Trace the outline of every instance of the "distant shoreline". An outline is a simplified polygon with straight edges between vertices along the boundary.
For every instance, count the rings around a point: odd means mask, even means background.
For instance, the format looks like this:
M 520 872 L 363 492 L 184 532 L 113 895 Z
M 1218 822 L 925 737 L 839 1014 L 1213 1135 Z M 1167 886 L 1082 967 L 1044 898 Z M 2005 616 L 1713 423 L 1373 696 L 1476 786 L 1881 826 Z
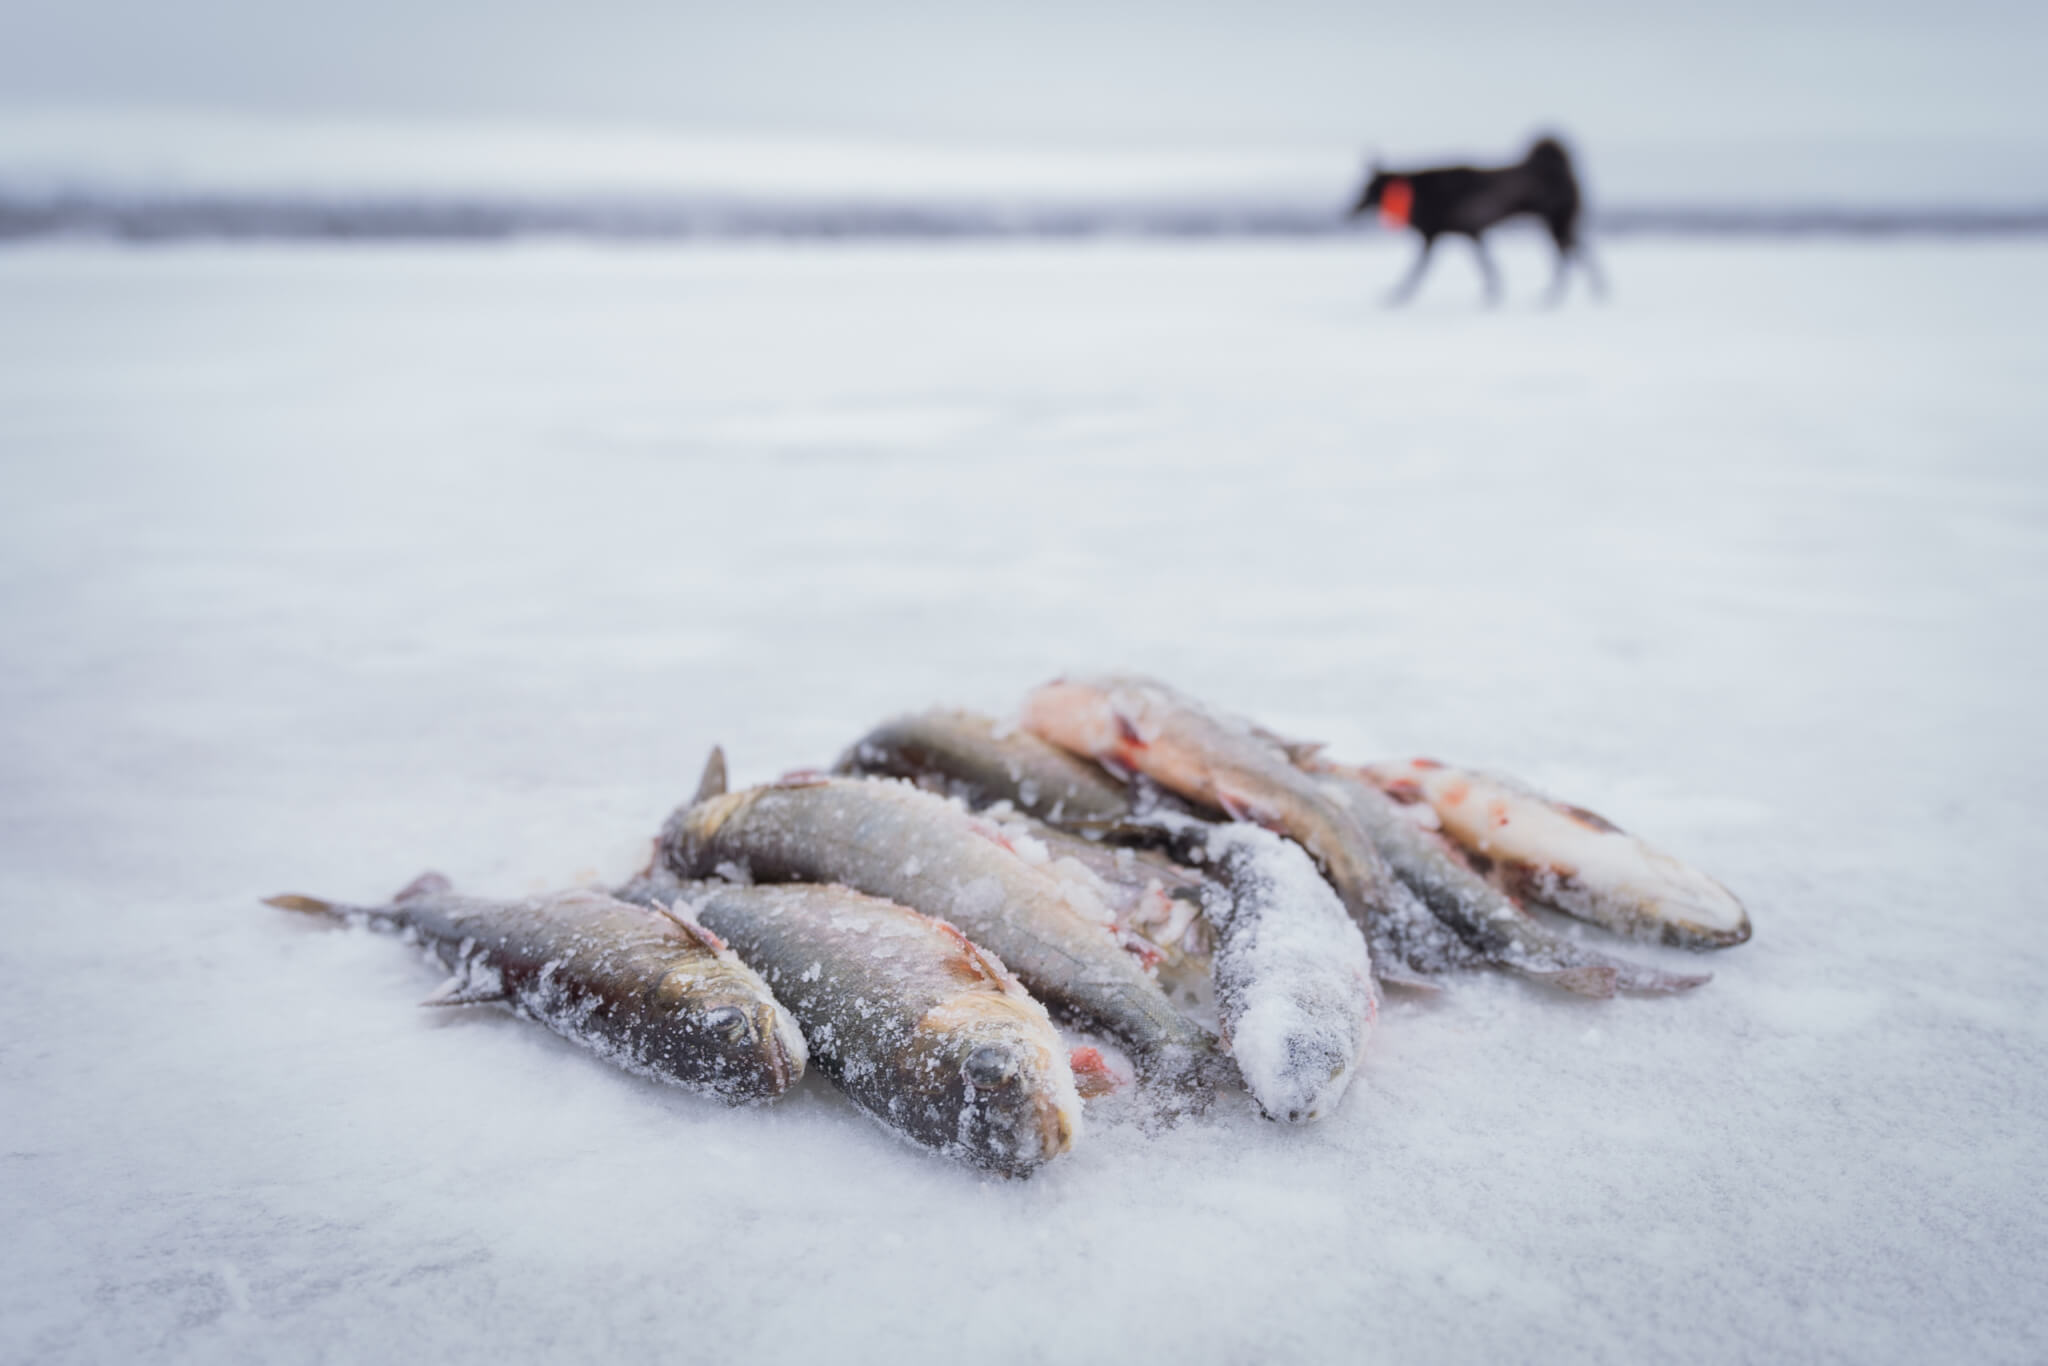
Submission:
M 1358 226 L 1333 209 L 1259 203 L 987 204 L 952 202 L 751 202 L 730 200 L 309 195 L 61 192 L 37 194 L 0 190 L 0 245 L 65 239 L 133 243 L 308 241 L 365 242 L 470 241 L 553 238 L 617 241 L 1318 238 L 1354 232 Z M 1986 238 L 2048 236 L 2048 204 L 1974 207 L 1621 204 L 1592 212 L 1594 231 L 1608 237 L 1878 238 L 1887 237 Z

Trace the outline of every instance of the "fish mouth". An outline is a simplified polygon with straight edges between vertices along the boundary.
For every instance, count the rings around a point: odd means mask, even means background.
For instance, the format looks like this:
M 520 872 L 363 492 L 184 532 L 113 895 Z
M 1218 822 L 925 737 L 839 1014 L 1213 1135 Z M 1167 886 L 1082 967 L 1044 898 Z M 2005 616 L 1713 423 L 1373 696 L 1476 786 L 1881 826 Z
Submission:
M 1685 907 L 1687 914 L 1676 917 L 1664 927 L 1663 941 L 1682 947 L 1709 949 L 1731 947 L 1747 942 L 1752 936 L 1752 923 L 1746 911 L 1732 894 L 1715 884 L 1725 900 L 1725 907 L 1696 901 Z
M 753 1023 L 754 1029 L 764 1044 L 763 1052 L 772 1094 L 779 1095 L 800 1079 L 808 1061 L 807 1050 L 801 1035 L 792 1025 L 785 1029 L 786 1018 L 774 1004 L 763 1003 L 757 1010 Z
M 1037 1104 L 1041 1160 L 1048 1160 L 1070 1150 L 1077 1135 L 1079 1117 L 1060 1104 L 1051 1096 L 1040 1096 Z
M 1074 1118 L 1050 1096 L 1041 1092 L 1035 1078 L 1024 1093 L 1011 1098 L 1009 1104 L 992 1104 L 980 1141 L 974 1144 L 980 1164 L 1009 1176 L 1029 1176 L 1040 1166 L 1071 1149 L 1077 1131 Z
M 776 1004 L 747 995 L 714 1001 L 695 1016 L 692 1029 L 707 1066 L 717 1088 L 738 1099 L 769 1100 L 784 1093 L 803 1076 L 809 1057 L 801 1035 Z
M 1071 1148 L 1078 1131 L 1079 1101 L 1063 1105 L 1057 1079 L 1048 1075 L 1037 1047 L 984 1043 L 969 1052 L 959 1068 L 964 1085 L 962 1135 L 975 1163 L 1006 1175 L 1022 1177 Z

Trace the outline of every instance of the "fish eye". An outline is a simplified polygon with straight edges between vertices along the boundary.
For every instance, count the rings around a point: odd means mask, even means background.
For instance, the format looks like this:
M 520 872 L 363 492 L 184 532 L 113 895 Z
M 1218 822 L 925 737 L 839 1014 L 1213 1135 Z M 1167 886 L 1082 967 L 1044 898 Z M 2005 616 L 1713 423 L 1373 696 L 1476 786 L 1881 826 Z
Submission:
M 709 1031 L 723 1036 L 732 1043 L 744 1042 L 751 1030 L 746 1013 L 737 1006 L 725 1006 L 710 1011 L 704 1017 L 703 1023 Z
M 1008 1050 L 992 1045 L 985 1045 L 969 1053 L 962 1066 L 962 1075 L 973 1086 L 984 1089 L 998 1087 L 1014 1079 L 1018 1072 L 1016 1061 Z

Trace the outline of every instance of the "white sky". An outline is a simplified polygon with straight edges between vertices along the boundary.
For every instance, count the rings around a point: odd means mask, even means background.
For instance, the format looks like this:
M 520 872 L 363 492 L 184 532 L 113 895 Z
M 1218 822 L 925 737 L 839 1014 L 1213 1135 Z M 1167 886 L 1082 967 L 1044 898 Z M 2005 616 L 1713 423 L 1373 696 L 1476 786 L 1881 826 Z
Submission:
M 274 131 L 316 120 L 431 129 L 536 126 L 607 136 L 627 127 L 647 136 L 764 135 L 856 143 L 1082 148 L 1385 149 L 1399 156 L 1455 150 L 1504 155 L 1537 126 L 1560 126 L 1625 165 L 1674 149 L 1739 181 L 1750 154 L 1794 180 L 1811 173 L 1879 193 L 1890 176 L 1953 178 L 1953 168 L 1911 171 L 1912 160 L 1945 161 L 1965 147 L 1984 198 L 2014 198 L 2000 163 L 2009 158 L 2023 187 L 2048 188 L 2041 147 L 2048 141 L 2048 6 L 1992 3 L 1732 3 L 1672 14 L 1616 0 L 1524 5 L 1493 0 L 1378 7 L 1289 0 L 1265 4 L 1138 3 L 1105 8 L 1057 0 L 1025 6 L 788 3 L 706 6 L 635 0 L 363 0 L 319 7 L 252 0 L 0 0 L 0 151 L 41 144 L 45 159 L 117 155 L 124 135 L 103 135 L 96 149 L 51 134 L 51 111 L 81 112 L 193 110 Z

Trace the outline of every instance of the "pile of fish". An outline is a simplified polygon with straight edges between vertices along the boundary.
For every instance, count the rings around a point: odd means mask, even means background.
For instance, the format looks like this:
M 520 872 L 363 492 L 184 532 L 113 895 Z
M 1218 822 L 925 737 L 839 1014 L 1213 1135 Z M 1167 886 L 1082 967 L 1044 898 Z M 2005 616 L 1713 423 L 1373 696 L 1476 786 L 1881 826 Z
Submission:
M 886 723 L 856 742 L 833 768 L 732 792 L 715 750 L 694 799 L 666 821 L 647 870 L 609 894 L 583 889 L 507 903 L 462 897 L 428 873 L 384 905 L 357 906 L 290 894 L 269 904 L 403 930 L 452 974 L 427 1005 L 505 1004 L 632 1071 L 741 1104 L 775 1098 L 815 1065 L 876 1121 L 921 1146 L 989 1171 L 1023 1177 L 1074 1145 L 1085 1097 L 1130 1091 L 1167 1114 L 1201 1109 L 1221 1086 L 1240 1085 L 1268 1118 L 1295 1124 L 1331 1113 L 1347 1090 L 1377 1015 L 1379 985 L 1434 991 L 1448 974 L 1488 966 L 1579 996 L 1678 992 L 1706 982 L 1598 953 L 1527 909 L 1542 906 L 1626 935 L 1698 950 L 1738 945 L 1750 936 L 1748 915 L 1725 887 L 1591 814 L 1507 780 L 1426 760 L 1346 765 L 1144 679 L 1059 680 L 1033 691 L 1015 725 L 960 711 L 930 711 Z M 1071 1048 L 1054 1020 L 1098 1042 Z

